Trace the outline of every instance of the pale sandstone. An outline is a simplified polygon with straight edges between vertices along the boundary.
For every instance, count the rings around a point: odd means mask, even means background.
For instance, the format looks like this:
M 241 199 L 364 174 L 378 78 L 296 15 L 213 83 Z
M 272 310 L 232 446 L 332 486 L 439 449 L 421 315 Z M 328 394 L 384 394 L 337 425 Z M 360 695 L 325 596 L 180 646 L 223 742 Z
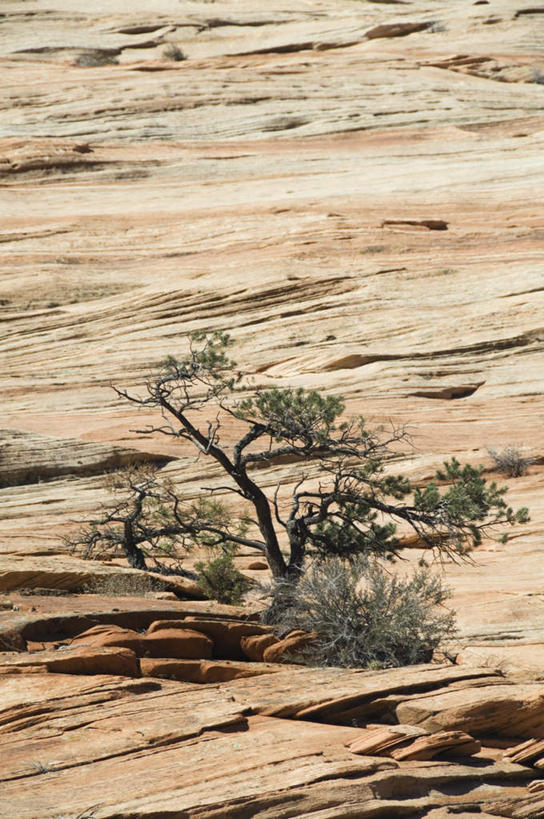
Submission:
M 158 419 L 118 401 L 109 383 L 138 389 L 161 357 L 184 350 L 181 335 L 192 329 L 228 329 L 236 339 L 236 356 L 262 386 L 305 386 L 345 395 L 348 412 L 362 412 L 374 424 L 410 423 L 417 448 L 397 466 L 417 480 L 428 479 L 446 456 L 483 464 L 494 478 L 486 446 L 523 445 L 536 460 L 528 475 L 511 482 L 511 503 L 530 506 L 532 520 L 507 544 L 484 543 L 473 566 L 446 566 L 462 633 L 450 651 L 464 666 L 369 673 L 292 669 L 213 685 L 45 673 L 25 655 L 9 667 L 35 671 L 1 676 L 2 782 L 0 815 L 43 819 L 92 813 L 98 819 L 182 814 L 212 819 L 241 816 L 402 817 L 542 816 L 542 794 L 523 785 L 537 770 L 484 757 L 472 763 L 404 762 L 356 757 L 346 749 L 367 721 L 406 715 L 433 728 L 506 735 L 515 725 L 540 742 L 542 704 L 531 680 L 542 675 L 541 546 L 543 529 L 542 312 L 542 80 L 541 9 L 527 0 L 494 0 L 489 4 L 328 2 L 256 3 L 134 2 L 30 4 L 14 0 L 1 9 L 4 115 L 0 129 L 3 271 L 0 283 L 4 449 L 0 557 L 0 589 L 8 591 L 16 607 L 0 611 L 0 645 L 13 651 L 74 636 L 100 622 L 142 631 L 154 620 L 185 617 L 185 603 L 137 599 L 18 596 L 19 586 L 73 591 L 100 577 L 131 572 L 112 561 L 91 564 L 65 554 L 60 538 L 108 501 L 101 472 L 133 458 L 158 462 L 189 499 L 225 481 L 182 443 L 132 432 Z M 267 492 L 296 480 L 293 464 L 279 461 L 259 473 Z M 194 602 L 192 614 L 229 617 L 224 608 Z M 166 43 L 179 45 L 190 59 L 176 63 L 163 57 Z M 494 676 L 493 667 L 525 676 L 525 682 Z M 179 581 L 176 592 L 198 597 L 196 585 Z M 227 422 L 222 439 L 231 442 L 239 430 Z M 346 721 L 348 727 L 314 724 L 312 720 Z M 257 555 L 243 554 L 239 565 L 250 566 Z M 276 716 L 245 718 L 247 710 Z

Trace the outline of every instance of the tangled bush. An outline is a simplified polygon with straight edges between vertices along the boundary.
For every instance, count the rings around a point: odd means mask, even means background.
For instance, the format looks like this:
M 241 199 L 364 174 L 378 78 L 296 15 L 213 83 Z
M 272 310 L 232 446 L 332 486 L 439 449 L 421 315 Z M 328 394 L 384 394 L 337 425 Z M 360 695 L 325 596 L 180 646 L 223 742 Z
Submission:
M 454 614 L 442 605 L 451 596 L 439 577 L 430 573 L 428 568 L 417 569 L 410 577 L 401 578 L 376 557 L 360 556 L 350 562 L 337 557 L 313 563 L 294 589 L 282 582 L 276 586 L 275 622 L 281 631 L 296 628 L 319 635 L 305 655 L 311 664 L 357 667 L 384 668 L 428 662 L 436 648 L 456 633 Z
M 493 460 L 497 470 L 509 477 L 519 477 L 526 474 L 528 466 L 534 463 L 534 459 L 529 457 L 523 457 L 519 449 L 513 446 L 510 446 L 500 451 L 493 449 L 488 449 L 488 453 Z

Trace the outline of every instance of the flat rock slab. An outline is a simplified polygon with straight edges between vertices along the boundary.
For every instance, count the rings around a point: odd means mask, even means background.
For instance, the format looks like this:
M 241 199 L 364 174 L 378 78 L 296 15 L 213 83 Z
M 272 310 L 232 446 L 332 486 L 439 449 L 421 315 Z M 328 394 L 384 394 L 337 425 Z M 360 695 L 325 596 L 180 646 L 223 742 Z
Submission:
M 236 701 L 220 688 L 149 680 L 130 681 L 104 677 L 70 679 L 57 675 L 33 675 L 24 689 L 10 683 L 1 691 L 0 736 L 6 752 L 1 772 L 0 815 L 16 815 L 26 819 L 57 819 L 59 803 L 67 814 L 76 816 L 93 806 L 96 819 L 112 819 L 119 816 L 156 817 L 185 812 L 206 817 L 221 815 L 277 816 L 300 815 L 325 808 L 329 817 L 376 816 L 377 804 L 392 817 L 405 815 L 399 807 L 409 799 L 411 807 L 451 803 L 452 798 L 436 796 L 436 788 L 455 782 L 469 800 L 497 797 L 506 782 L 511 796 L 523 793 L 527 770 L 507 762 L 475 766 L 441 763 L 405 763 L 350 754 L 347 747 L 360 732 L 355 728 L 262 717 L 245 717 Z
M 9 592 L 19 589 L 45 589 L 68 592 L 101 591 L 104 596 L 110 588 L 110 596 L 130 594 L 132 589 L 145 595 L 144 589 L 152 590 L 153 584 L 157 587 L 176 591 L 181 598 L 204 599 L 206 595 L 195 582 L 182 577 L 166 576 L 151 572 L 143 576 L 141 571 L 124 567 L 85 560 L 73 555 L 39 555 L 39 562 L 35 557 L 16 555 L 0 555 L 0 592 Z
M 7 654 L 0 654 L 0 675 L 38 673 L 44 670 L 54 673 L 60 673 L 82 675 L 107 674 L 131 677 L 140 677 L 140 669 L 136 655 L 131 649 L 120 647 L 97 647 L 78 645 L 78 646 L 11 655 Z
M 376 721 L 377 715 L 388 708 L 383 706 L 388 696 L 396 694 L 402 699 L 418 691 L 427 691 L 461 681 L 477 685 L 489 679 L 498 679 L 497 675 L 490 670 L 465 667 L 421 665 L 375 672 L 337 668 L 323 669 L 301 668 L 278 673 L 274 677 L 235 681 L 228 686 L 228 690 L 239 703 L 257 713 L 264 715 L 342 724 L 353 724 L 353 720 Z
M 544 738 L 544 687 L 541 682 L 515 684 L 506 681 L 504 685 L 499 684 L 478 686 L 432 692 L 424 695 L 411 697 L 397 706 L 396 713 L 400 722 L 409 722 L 431 731 L 460 729 L 479 736 L 503 736 L 533 738 Z

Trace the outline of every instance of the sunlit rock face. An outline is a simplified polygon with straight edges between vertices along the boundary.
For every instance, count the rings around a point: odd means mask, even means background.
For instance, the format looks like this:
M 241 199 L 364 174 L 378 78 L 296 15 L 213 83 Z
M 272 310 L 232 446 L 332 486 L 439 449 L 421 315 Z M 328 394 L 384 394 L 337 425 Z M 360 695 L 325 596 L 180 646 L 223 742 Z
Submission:
M 541 785 L 525 786 L 543 770 L 541 680 L 544 642 L 541 581 L 544 348 L 544 293 L 541 197 L 544 120 L 543 8 L 528 0 L 479 0 L 475 3 L 339 0 L 250 3 L 245 0 L 79 3 L 12 0 L 1 8 L 3 115 L 0 119 L 1 253 L 0 612 L 2 763 L 1 816 L 40 817 L 251 816 L 406 816 L 409 804 L 415 816 L 541 816 Z M 61 540 L 109 500 L 103 476 L 132 462 L 155 464 L 190 498 L 224 481 L 181 440 L 137 432 L 161 420 L 124 402 L 110 387 L 145 392 L 145 380 L 166 354 L 183 354 L 188 331 L 226 329 L 236 342 L 232 353 L 257 386 L 302 386 L 345 396 L 348 413 L 363 414 L 373 426 L 407 423 L 414 447 L 394 466 L 423 481 L 450 455 L 483 467 L 502 483 L 487 450 L 512 445 L 534 460 L 526 475 L 509 481 L 511 505 L 530 507 L 531 522 L 514 530 L 510 542 L 485 541 L 471 565 L 446 565 L 461 633 L 451 655 L 459 665 L 384 672 L 318 671 L 262 661 L 275 640 L 257 625 L 258 600 L 239 610 L 202 601 L 194 583 L 177 577 L 165 590 L 143 590 L 119 554 L 85 562 Z M 152 623 L 187 619 L 186 628 L 200 633 L 189 653 L 144 636 Z M 80 635 L 98 625 L 131 631 L 132 646 L 79 642 Z M 267 492 L 297 481 L 296 464 L 281 461 L 258 473 Z M 254 553 L 241 551 L 237 562 L 255 580 L 267 578 Z M 240 430 L 226 420 L 221 439 L 228 445 Z

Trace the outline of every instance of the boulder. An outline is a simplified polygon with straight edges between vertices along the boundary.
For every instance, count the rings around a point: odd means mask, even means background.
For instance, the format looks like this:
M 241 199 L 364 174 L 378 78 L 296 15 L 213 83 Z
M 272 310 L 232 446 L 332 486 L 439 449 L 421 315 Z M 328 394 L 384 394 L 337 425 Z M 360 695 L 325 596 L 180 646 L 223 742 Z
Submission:
M 144 656 L 158 658 L 193 659 L 211 659 L 214 645 L 212 640 L 204 634 L 192 629 L 166 628 L 151 633 L 142 638 L 142 650 Z
M 71 645 L 88 645 L 98 647 L 120 647 L 127 648 L 135 652 L 136 655 L 140 656 L 142 652 L 142 636 L 137 632 L 131 629 L 123 628 L 117 625 L 103 624 L 94 627 L 85 631 L 71 640 Z
M 214 619 L 200 619 L 195 616 L 189 616 L 181 620 L 162 620 L 152 623 L 148 630 L 148 635 L 168 629 L 190 629 L 201 633 L 209 637 L 214 642 L 213 658 L 218 659 L 244 660 L 245 655 L 241 647 L 241 640 L 248 636 L 270 634 L 270 628 L 257 623 L 234 622 Z

